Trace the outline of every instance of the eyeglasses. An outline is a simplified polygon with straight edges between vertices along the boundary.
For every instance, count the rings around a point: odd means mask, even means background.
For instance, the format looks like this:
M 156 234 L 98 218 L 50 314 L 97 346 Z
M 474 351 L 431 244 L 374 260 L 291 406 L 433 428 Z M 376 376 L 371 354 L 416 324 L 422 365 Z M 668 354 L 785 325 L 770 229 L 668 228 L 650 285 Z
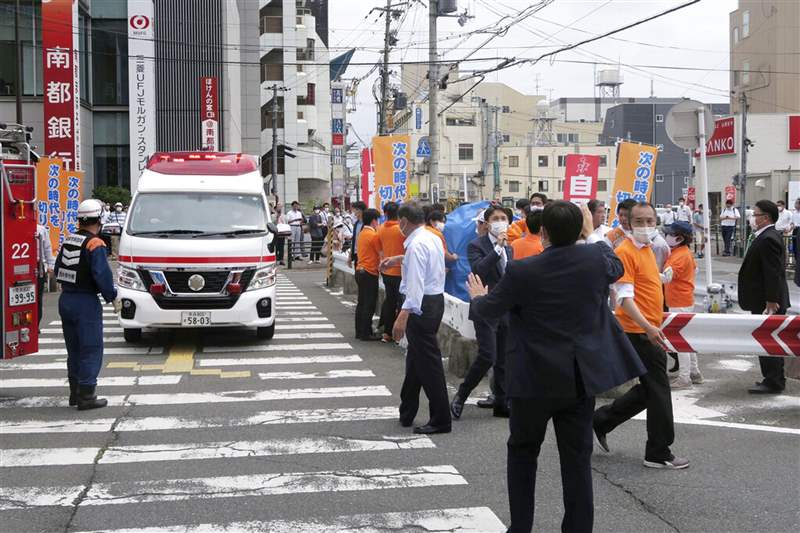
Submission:
M 767 216 L 767 214 L 765 213 L 755 213 L 753 214 L 754 218 L 765 216 Z

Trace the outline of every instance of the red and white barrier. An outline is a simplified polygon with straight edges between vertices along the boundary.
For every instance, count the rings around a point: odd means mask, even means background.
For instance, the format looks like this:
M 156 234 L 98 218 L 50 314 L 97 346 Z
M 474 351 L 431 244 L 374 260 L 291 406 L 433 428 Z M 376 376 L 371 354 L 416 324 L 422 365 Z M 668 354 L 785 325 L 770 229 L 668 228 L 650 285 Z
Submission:
M 667 345 L 672 351 L 720 354 L 785 356 L 800 356 L 800 316 L 772 315 L 665 313 L 665 319 L 661 329 L 668 340 Z

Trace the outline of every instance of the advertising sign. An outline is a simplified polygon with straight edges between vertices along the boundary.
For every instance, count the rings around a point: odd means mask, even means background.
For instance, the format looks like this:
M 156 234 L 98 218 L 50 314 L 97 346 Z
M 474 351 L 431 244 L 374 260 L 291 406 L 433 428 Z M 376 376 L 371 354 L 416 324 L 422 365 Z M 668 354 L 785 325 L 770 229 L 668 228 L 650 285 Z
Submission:
M 155 55 L 154 10 L 153 0 L 128 0 L 128 54 L 129 86 L 130 170 L 131 193 L 136 191 L 139 177 L 145 168 L 149 158 L 156 150 L 155 95 L 155 76 L 154 59 Z
M 621 142 L 618 146 L 618 157 L 615 178 L 615 182 L 610 199 L 610 212 L 613 219 L 611 223 L 612 227 L 616 227 L 620 224 L 616 217 L 616 209 L 618 204 L 629 198 L 639 201 L 650 201 L 652 192 L 653 178 L 655 173 L 658 150 L 656 146 L 627 142 Z
M 408 197 L 408 186 L 410 179 L 410 137 L 405 135 L 373 137 L 372 155 L 374 159 L 375 190 L 377 193 L 374 197 L 374 207 L 380 209 L 389 201 L 403 203 Z
M 216 77 L 200 77 L 201 85 L 201 131 L 202 149 L 210 151 L 219 151 L 219 120 L 218 97 L 218 86 Z
M 48 156 L 61 158 L 67 169 L 81 169 L 80 151 L 80 112 L 78 32 L 72 29 L 78 27 L 78 0 L 52 0 L 42 3 L 42 38 L 43 58 L 42 69 L 44 97 L 43 103 L 44 115 L 44 151 Z
M 687 203 L 692 209 L 696 209 L 696 187 L 688 187 L 687 190 L 686 197 Z
M 368 148 L 363 148 L 361 152 L 361 197 L 359 200 L 363 201 L 368 204 L 370 203 L 369 199 L 371 194 L 374 190 L 374 175 L 373 171 L 371 150 Z
M 731 185 L 728 185 L 724 187 L 725 202 L 729 200 L 735 203 L 736 201 L 736 190 L 735 186 Z
M 578 204 L 587 202 L 596 198 L 597 194 L 599 161 L 600 157 L 595 155 L 575 154 L 567 154 L 565 163 L 566 171 L 564 189 L 564 199 Z
M 331 123 L 332 133 L 332 145 L 344 145 L 344 119 L 340 118 L 333 118 Z
M 788 151 L 800 151 L 800 115 L 790 115 L 788 118 Z
M 48 229 L 54 253 L 59 249 L 61 244 L 66 236 L 77 231 L 77 210 L 82 199 L 81 186 L 84 172 L 71 170 L 64 170 L 64 161 L 54 158 L 42 157 L 37 164 L 37 201 L 36 205 L 37 223 L 44 226 Z
M 707 157 L 713 157 L 723 155 L 735 154 L 735 139 L 734 116 L 715 120 L 715 128 L 713 134 L 706 144 L 706 152 Z M 695 152 L 695 157 L 699 157 L 699 152 Z
M 417 106 L 415 109 L 415 129 L 417 130 L 421 130 L 422 128 L 423 116 L 423 112 L 421 107 Z

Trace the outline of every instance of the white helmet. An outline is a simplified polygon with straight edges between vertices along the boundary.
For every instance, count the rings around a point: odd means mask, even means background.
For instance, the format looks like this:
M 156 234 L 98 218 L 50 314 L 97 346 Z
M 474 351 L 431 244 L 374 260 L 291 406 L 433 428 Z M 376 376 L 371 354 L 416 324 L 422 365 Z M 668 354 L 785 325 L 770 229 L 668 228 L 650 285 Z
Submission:
M 79 205 L 77 214 L 79 219 L 94 218 L 99 218 L 101 215 L 103 206 L 101 202 L 95 199 L 88 199 L 81 202 Z

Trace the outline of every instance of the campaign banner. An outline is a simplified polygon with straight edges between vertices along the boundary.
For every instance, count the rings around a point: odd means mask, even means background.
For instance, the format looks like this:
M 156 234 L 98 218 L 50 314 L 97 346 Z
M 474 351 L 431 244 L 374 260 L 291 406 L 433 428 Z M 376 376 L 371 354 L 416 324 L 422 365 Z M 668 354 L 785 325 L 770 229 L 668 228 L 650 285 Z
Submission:
M 369 205 L 371 193 L 374 191 L 374 175 L 372 163 L 372 156 L 370 148 L 363 148 L 361 152 L 361 198 L 358 199 Z
M 706 153 L 707 157 L 714 157 L 724 155 L 735 154 L 735 126 L 734 117 L 728 117 L 715 120 L 715 128 L 713 134 L 706 144 Z M 699 151 L 695 151 L 695 157 L 699 157 Z
M 618 146 L 618 153 L 614 187 L 610 199 L 610 211 L 612 219 L 611 223 L 612 227 L 616 227 L 620 224 L 616 217 L 616 209 L 618 204 L 627 199 L 631 198 L 639 202 L 645 201 L 649 202 L 652 194 L 653 182 L 658 154 L 658 148 L 655 146 L 629 142 L 621 142 Z
M 686 197 L 687 203 L 692 209 L 696 209 L 696 187 L 688 187 L 687 190 Z
M 800 151 L 800 115 L 790 115 L 788 118 L 788 151 Z
M 78 227 L 77 211 L 82 198 L 81 188 L 83 177 L 83 171 L 65 170 L 63 160 L 56 158 L 42 157 L 37 164 L 37 199 L 36 204 L 37 224 L 47 227 L 54 252 L 57 251 L 66 236 L 77 231 Z
M 130 181 L 132 193 L 136 191 L 139 177 L 146 167 L 149 158 L 156 150 L 155 91 L 155 61 L 154 5 L 153 0 L 128 0 L 128 50 L 129 96 Z
M 200 82 L 201 86 L 200 90 L 201 100 L 201 143 L 203 150 L 212 151 L 214 152 L 219 151 L 219 120 L 218 97 L 218 86 L 216 77 L 201 77 Z
M 81 170 L 80 137 L 80 110 L 78 32 L 78 0 L 52 0 L 42 3 L 42 41 L 43 57 L 42 70 L 44 97 L 43 101 L 44 121 L 44 151 L 47 156 L 60 158 L 67 169 Z
M 406 135 L 372 137 L 372 152 L 374 172 L 374 187 L 375 193 L 373 207 L 380 209 L 389 201 L 401 203 L 407 200 L 409 191 L 410 171 L 410 137 Z
M 596 198 L 597 194 L 599 165 L 600 157 L 596 155 L 576 154 L 567 154 L 565 165 L 566 169 L 564 189 L 564 199 L 578 204 L 585 203 Z
M 736 201 L 736 187 L 732 185 L 728 185 L 724 187 L 725 202 L 729 200 L 735 203 Z

